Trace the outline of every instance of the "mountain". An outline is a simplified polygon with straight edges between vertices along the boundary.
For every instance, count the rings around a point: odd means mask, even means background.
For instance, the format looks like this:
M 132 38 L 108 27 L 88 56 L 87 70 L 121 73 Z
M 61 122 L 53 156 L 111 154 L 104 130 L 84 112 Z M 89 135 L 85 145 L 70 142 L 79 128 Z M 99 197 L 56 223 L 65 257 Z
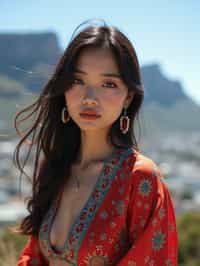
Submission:
M 38 33 L 16 34 L 0 34 L 0 56 L 1 60 L 0 69 L 0 74 L 8 76 L 17 81 L 22 83 L 26 87 L 30 90 L 39 91 L 41 86 L 47 77 L 46 69 L 50 66 L 53 66 L 61 55 L 62 52 L 59 46 L 58 39 L 56 34 L 52 32 L 46 32 L 44 33 Z
M 172 80 L 165 76 L 162 71 L 162 67 L 158 63 L 147 65 L 141 68 L 143 82 L 144 84 L 145 95 L 144 102 L 143 114 L 142 118 L 143 128 L 146 128 L 147 136 L 151 135 L 155 138 L 164 134 L 166 135 L 179 130 L 179 134 L 194 131 L 199 131 L 200 129 L 199 117 L 200 113 L 200 106 L 195 103 L 191 98 L 186 95 L 183 89 L 181 82 L 177 80 Z
M 33 95 L 37 95 L 48 78 L 63 52 L 59 45 L 58 39 L 56 34 L 52 32 L 47 33 L 9 34 L 0 34 L 0 56 L 1 60 L 0 69 L 0 121 L 6 121 L 6 127 L 11 128 L 13 116 L 13 112 L 17 111 L 16 105 L 27 104 L 32 101 Z M 142 122 L 148 131 L 152 133 L 163 131 L 166 132 L 176 130 L 185 131 L 200 130 L 200 123 L 197 123 L 200 113 L 200 107 L 196 104 L 185 94 L 180 81 L 170 79 L 163 74 L 161 66 L 157 63 L 153 64 L 147 65 L 141 67 L 142 78 L 144 83 L 145 95 L 143 108 L 141 112 L 143 120 Z
M 152 65 L 147 65 L 142 67 L 141 69 L 143 80 L 145 91 L 145 102 L 149 103 L 156 102 L 163 106 L 168 106 L 168 107 L 172 106 L 179 101 L 183 101 L 190 100 L 186 95 L 184 92 L 181 84 L 180 81 L 168 79 L 162 72 L 161 70 L 161 66 L 158 64 L 150 64 Z

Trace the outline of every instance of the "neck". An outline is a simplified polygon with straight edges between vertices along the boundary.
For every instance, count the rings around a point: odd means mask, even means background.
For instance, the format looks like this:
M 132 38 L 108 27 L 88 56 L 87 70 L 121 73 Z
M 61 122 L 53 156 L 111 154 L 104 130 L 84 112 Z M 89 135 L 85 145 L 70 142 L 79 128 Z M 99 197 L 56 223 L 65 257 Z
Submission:
M 87 134 L 83 132 L 81 135 L 81 144 L 78 156 L 76 163 L 82 168 L 86 167 L 90 164 L 96 162 L 100 162 L 105 160 L 112 154 L 113 150 L 114 149 L 112 145 L 107 142 L 105 134 L 100 134 L 98 131 L 98 136 L 93 132 L 89 134 L 87 133 Z

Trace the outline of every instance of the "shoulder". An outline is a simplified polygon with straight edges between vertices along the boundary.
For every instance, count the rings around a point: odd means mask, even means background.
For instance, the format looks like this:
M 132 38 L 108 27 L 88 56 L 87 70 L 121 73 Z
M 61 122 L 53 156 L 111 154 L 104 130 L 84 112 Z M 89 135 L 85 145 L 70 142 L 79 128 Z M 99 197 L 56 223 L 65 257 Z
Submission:
M 134 150 L 136 149 L 131 148 L 132 152 L 129 152 L 129 153 L 126 160 L 126 168 L 130 177 L 132 185 L 148 186 L 155 190 L 163 189 L 167 188 L 165 181 L 164 183 L 164 178 L 161 170 L 157 163 L 151 158 L 149 156 L 145 155 L 139 151 Z
M 153 174 L 161 174 L 160 168 L 158 166 L 153 159 L 152 159 L 146 155 L 142 154 L 141 152 L 136 150 L 133 148 L 129 148 L 124 152 L 126 153 L 125 164 L 126 168 L 128 167 L 131 172 L 134 173 L 140 173 L 148 175 Z

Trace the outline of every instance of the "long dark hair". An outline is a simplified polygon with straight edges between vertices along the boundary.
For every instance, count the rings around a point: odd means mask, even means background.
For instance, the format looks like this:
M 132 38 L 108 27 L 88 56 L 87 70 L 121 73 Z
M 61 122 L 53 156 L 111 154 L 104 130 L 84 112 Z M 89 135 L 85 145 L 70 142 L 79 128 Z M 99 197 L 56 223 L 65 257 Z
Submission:
M 139 149 L 134 130 L 134 120 L 139 120 L 138 113 L 143 101 L 144 93 L 141 77 L 139 64 L 135 50 L 128 38 L 116 27 L 106 25 L 104 21 L 104 25 L 90 25 L 81 30 L 70 42 L 63 55 L 56 66 L 54 72 L 42 90 L 36 101 L 16 114 L 15 119 L 15 127 L 17 132 L 21 138 L 15 149 L 13 156 L 14 161 L 21 173 L 25 173 L 20 161 L 19 155 L 22 144 L 28 143 L 29 147 L 28 157 L 32 148 L 35 147 L 35 155 L 32 180 L 32 194 L 28 199 L 27 209 L 29 213 L 22 221 L 15 231 L 21 234 L 29 235 L 32 234 L 37 236 L 42 219 L 61 188 L 70 172 L 70 167 L 77 157 L 80 145 L 80 129 L 72 119 L 66 124 L 62 123 L 61 118 L 61 113 L 62 109 L 65 105 L 64 92 L 70 88 L 73 78 L 73 71 L 77 58 L 83 48 L 89 47 L 108 48 L 113 52 L 123 80 L 129 91 L 135 91 L 133 99 L 127 110 L 127 114 L 130 119 L 130 130 L 124 135 L 120 130 L 120 116 L 113 124 L 109 133 L 109 139 L 112 145 L 117 148 L 134 147 L 137 151 Z M 22 134 L 18 128 L 18 124 L 29 119 L 34 115 L 35 119 L 26 133 Z M 31 141 L 27 142 L 31 135 Z

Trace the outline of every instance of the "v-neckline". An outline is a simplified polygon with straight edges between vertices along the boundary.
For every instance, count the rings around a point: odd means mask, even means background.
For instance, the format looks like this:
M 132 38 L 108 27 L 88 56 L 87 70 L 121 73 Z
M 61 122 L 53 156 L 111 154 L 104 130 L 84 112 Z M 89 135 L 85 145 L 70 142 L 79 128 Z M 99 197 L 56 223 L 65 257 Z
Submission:
M 50 234 L 54 220 L 56 213 L 58 207 L 62 196 L 63 188 L 57 200 L 53 203 L 52 210 L 49 223 L 49 227 L 47 232 L 48 236 L 47 235 L 48 241 L 47 239 L 48 244 L 48 248 L 50 249 L 52 253 L 59 255 L 61 255 L 66 252 L 69 248 L 68 242 L 69 242 L 70 237 L 71 237 L 76 225 L 79 223 L 81 214 L 84 210 L 85 209 L 87 209 L 89 203 L 92 199 L 93 194 L 94 192 L 97 188 L 105 171 L 107 166 L 112 160 L 115 156 L 117 156 L 120 151 L 125 150 L 122 148 L 114 148 L 110 156 L 104 161 L 103 166 L 91 191 L 82 207 L 73 221 L 66 236 L 66 238 L 62 248 L 59 248 L 59 251 L 52 245 L 50 237 Z

